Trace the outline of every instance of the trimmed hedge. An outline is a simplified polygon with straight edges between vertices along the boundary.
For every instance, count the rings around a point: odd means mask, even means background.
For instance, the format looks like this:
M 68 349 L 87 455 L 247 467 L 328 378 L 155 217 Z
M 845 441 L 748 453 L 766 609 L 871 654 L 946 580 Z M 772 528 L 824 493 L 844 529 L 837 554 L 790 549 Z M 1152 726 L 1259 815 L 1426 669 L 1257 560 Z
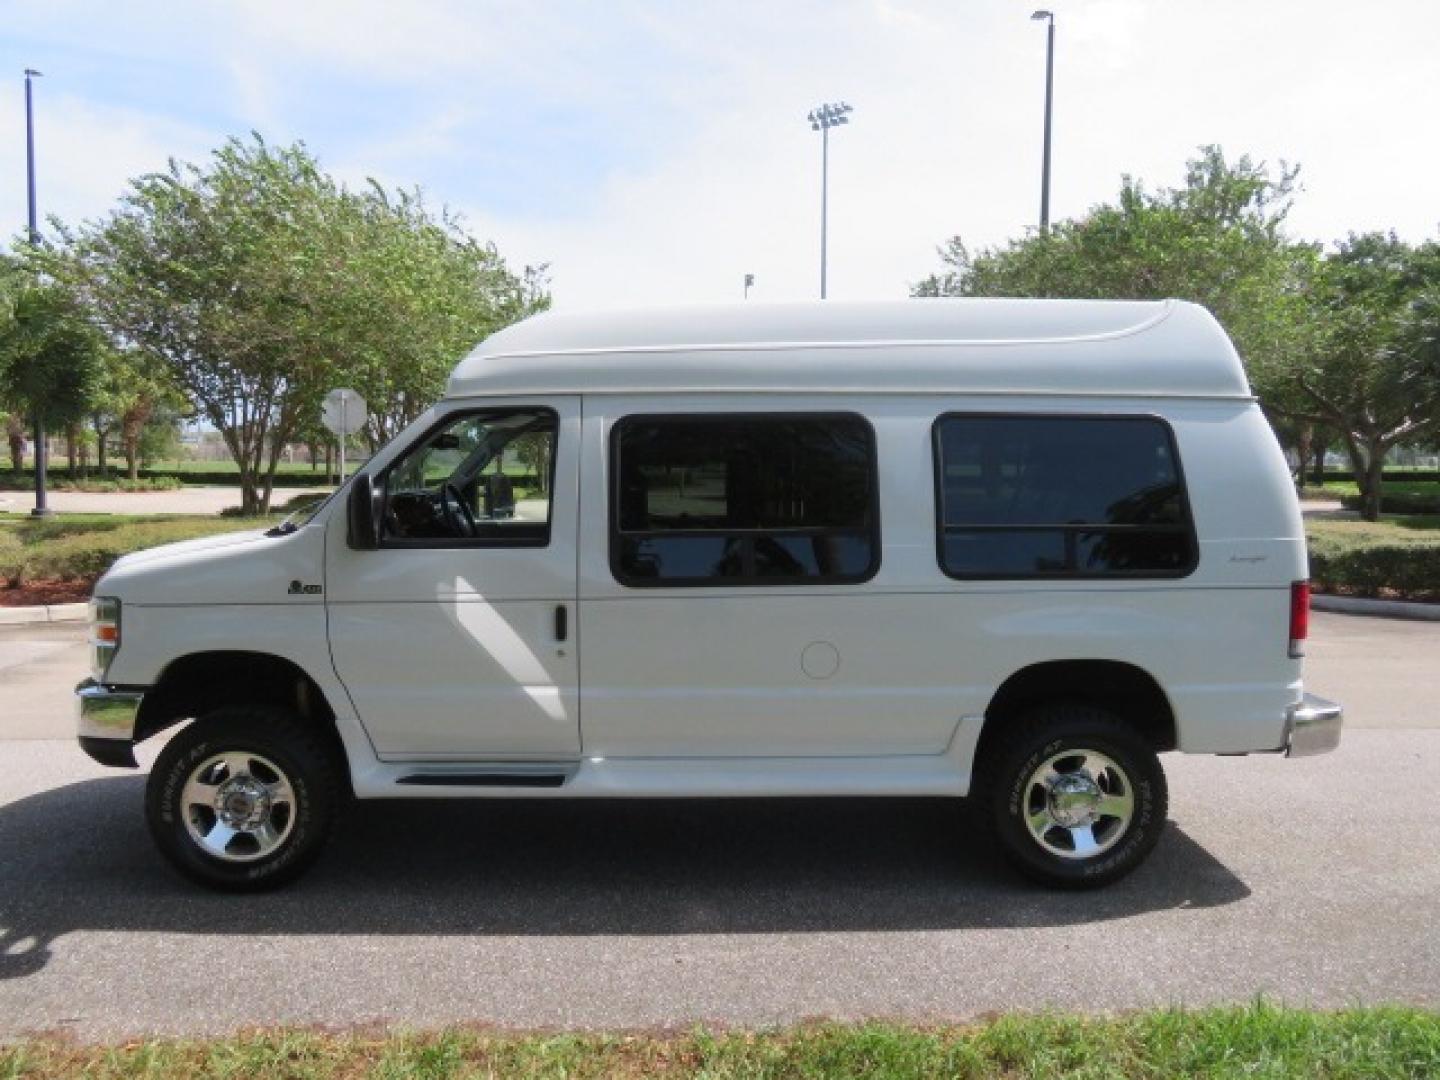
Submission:
M 1339 522 L 1307 523 L 1311 581 L 1317 591 L 1363 596 L 1440 601 L 1440 529 L 1406 528 L 1389 523 Z
M 1410 469 L 1401 467 L 1391 467 L 1386 469 L 1381 480 L 1386 483 L 1397 482 L 1403 483 L 1410 482 L 1440 482 L 1440 470 L 1419 468 Z M 1333 470 L 1327 469 L 1324 474 L 1324 482 L 1340 481 L 1355 482 L 1356 474 L 1351 470 Z M 1306 469 L 1305 475 L 1308 481 L 1311 473 Z
M 185 484 L 176 476 L 159 474 L 151 476 L 143 475 L 137 480 L 109 475 L 104 477 L 72 478 L 64 471 L 47 473 L 47 489 L 51 491 L 95 493 L 163 491 L 181 489 Z M 33 491 L 35 483 L 33 471 L 17 474 L 11 471 L 0 474 L 0 490 L 13 491 Z
M 52 465 L 47 473 L 48 488 L 59 491 L 109 492 L 173 490 L 192 485 L 239 487 L 239 477 L 236 469 L 195 471 L 157 468 L 140 468 L 137 480 L 130 480 L 125 474 L 107 470 L 103 475 L 93 468 L 87 478 L 71 478 L 65 465 Z M 274 484 L 275 488 L 318 488 L 327 486 L 324 472 L 285 472 L 276 473 Z M 34 490 L 34 470 L 28 468 L 18 473 L 10 469 L 0 470 L 0 490 Z
M 1387 494 L 1382 491 L 1380 506 L 1381 512 L 1386 514 L 1419 515 L 1440 514 L 1440 495 L 1403 494 Z M 1362 507 L 1362 501 L 1359 496 L 1341 496 L 1341 504 L 1345 509 L 1359 511 Z
M 1311 552 L 1311 579 L 1317 591 L 1371 597 L 1393 594 L 1394 599 L 1440 600 L 1440 546 L 1429 549 L 1386 545 L 1338 552 Z

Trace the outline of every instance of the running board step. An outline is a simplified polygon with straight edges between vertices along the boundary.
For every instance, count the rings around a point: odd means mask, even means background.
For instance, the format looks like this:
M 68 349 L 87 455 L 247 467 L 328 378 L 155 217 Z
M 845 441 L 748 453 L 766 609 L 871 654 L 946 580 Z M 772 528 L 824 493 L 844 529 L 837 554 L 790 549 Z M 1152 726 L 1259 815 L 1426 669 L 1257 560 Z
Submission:
M 542 772 L 530 771 L 493 771 L 447 772 L 429 771 L 404 775 L 393 781 L 398 785 L 448 787 L 488 787 L 553 788 L 563 786 L 570 777 L 570 773 L 555 771 Z

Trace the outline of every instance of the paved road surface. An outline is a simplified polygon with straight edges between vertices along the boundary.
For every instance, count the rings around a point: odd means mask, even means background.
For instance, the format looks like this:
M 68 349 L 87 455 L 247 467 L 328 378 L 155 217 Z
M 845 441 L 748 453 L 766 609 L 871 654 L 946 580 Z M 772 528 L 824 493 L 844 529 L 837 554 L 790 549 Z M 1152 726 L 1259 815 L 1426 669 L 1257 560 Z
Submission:
M 518 1027 L 687 1025 L 696 1021 L 766 1024 L 810 1016 L 956 1018 L 1012 1007 L 1090 1009 L 1245 1000 L 1261 992 L 1289 1002 L 1337 1005 L 1389 999 L 1440 1005 L 1440 831 L 1428 825 L 1440 760 L 1440 625 L 1315 615 L 1312 688 L 1347 702 L 1352 723 L 1337 754 L 1302 761 L 1168 757 L 1173 823 L 1147 866 L 1104 893 L 1067 896 L 1031 890 L 968 843 L 955 807 L 936 800 L 670 803 L 366 804 L 357 810 L 334 851 L 290 891 L 242 900 L 203 893 L 174 878 L 151 852 L 139 816 L 143 777 L 89 765 L 68 742 L 66 688 L 84 665 L 74 627 L 0 630 L 0 827 L 0 1037 L 46 1028 L 95 1037 L 150 1031 L 224 1031 L 248 1024 L 485 1021 Z

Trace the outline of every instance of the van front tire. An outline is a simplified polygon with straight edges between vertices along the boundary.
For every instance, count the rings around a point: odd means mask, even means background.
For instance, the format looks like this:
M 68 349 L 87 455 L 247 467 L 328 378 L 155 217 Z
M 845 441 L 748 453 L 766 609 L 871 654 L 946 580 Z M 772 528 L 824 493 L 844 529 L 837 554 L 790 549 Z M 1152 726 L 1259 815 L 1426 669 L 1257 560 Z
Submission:
M 170 863 L 188 878 L 220 891 L 253 892 L 276 887 L 296 878 L 318 857 L 337 824 L 341 804 L 339 773 L 334 757 L 303 723 L 279 709 L 241 706 L 218 709 L 178 732 L 162 750 L 151 772 L 146 791 L 146 821 L 155 843 Z
M 1084 705 L 1050 705 L 998 721 L 1007 725 L 980 764 L 975 810 L 1007 859 L 1026 876 L 1049 887 L 1072 889 L 1097 888 L 1119 880 L 1145 860 L 1158 840 L 1168 812 L 1168 791 L 1164 773 L 1152 744 L 1139 732 L 1108 710 Z

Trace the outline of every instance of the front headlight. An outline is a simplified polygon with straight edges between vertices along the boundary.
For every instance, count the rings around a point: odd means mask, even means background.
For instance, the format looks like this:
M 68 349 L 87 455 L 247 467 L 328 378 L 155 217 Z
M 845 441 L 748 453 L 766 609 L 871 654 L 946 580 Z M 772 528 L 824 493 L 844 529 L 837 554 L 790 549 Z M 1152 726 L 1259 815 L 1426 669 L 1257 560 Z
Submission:
M 91 665 L 92 675 L 97 682 L 103 682 L 109 666 L 120 645 L 121 601 L 115 598 L 93 596 L 89 602 L 89 642 L 91 650 Z

